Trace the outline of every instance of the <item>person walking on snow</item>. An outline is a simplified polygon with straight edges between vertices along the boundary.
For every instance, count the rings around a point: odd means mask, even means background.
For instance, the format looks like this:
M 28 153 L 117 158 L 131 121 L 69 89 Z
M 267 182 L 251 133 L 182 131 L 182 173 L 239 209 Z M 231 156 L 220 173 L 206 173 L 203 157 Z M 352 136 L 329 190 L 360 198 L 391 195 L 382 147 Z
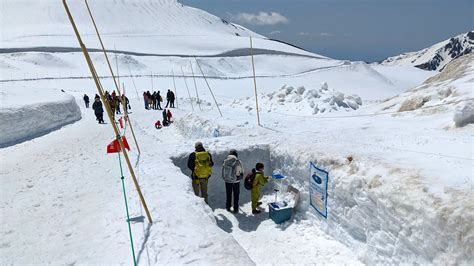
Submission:
M 88 94 L 84 94 L 83 99 L 85 103 L 86 108 L 89 108 L 89 105 L 90 101 L 88 96 L 86 95 Z
M 92 106 L 92 110 L 93 109 L 97 120 L 99 124 L 104 123 L 105 123 L 103 119 L 103 109 L 102 104 L 99 97 L 97 97 L 96 96 L 95 101 Z
M 239 208 L 240 181 L 243 177 L 244 173 L 244 169 L 242 163 L 238 158 L 237 150 L 231 149 L 226 159 L 224 160 L 222 168 L 222 177 L 225 181 L 226 193 L 226 210 L 230 212 L 231 208 L 232 195 L 233 193 L 233 212 L 238 214 Z
M 145 109 L 148 110 L 148 97 L 146 92 L 143 92 L 143 96 L 144 100 Z
M 252 214 L 257 214 L 261 212 L 261 211 L 256 208 L 262 204 L 262 202 L 258 201 L 260 197 L 261 189 L 268 181 L 268 176 L 264 176 L 264 165 L 261 163 L 257 163 L 255 169 L 251 169 L 253 170 L 251 171 L 255 173 L 255 179 L 254 177 L 253 185 L 251 191 L 252 210 Z
M 175 108 L 175 103 L 174 105 L 175 101 L 175 97 L 176 98 L 174 93 L 172 90 L 170 93 L 171 97 L 171 101 L 170 106 L 171 108 Z
M 172 98 L 170 89 L 168 89 L 166 97 L 167 99 L 167 103 L 165 107 L 166 108 L 168 108 L 169 105 L 171 108 L 171 100 Z
M 156 99 L 158 110 L 163 110 L 161 106 L 161 103 L 163 100 L 162 96 L 160 95 L 160 91 L 158 91 L 156 97 Z
M 192 171 L 191 176 L 193 189 L 196 196 L 201 196 L 208 204 L 208 180 L 212 174 L 212 168 L 214 165 L 211 154 L 205 150 L 201 142 L 195 142 L 195 151 L 189 155 L 187 164 L 188 168 Z

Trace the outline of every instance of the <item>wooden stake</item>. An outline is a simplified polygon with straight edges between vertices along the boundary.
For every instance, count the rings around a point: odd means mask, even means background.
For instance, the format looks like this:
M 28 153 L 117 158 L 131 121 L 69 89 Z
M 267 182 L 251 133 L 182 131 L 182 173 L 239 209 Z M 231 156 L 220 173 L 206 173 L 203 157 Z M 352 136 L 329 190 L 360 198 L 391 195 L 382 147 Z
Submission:
M 223 116 L 218 104 L 211 88 L 206 78 L 198 61 L 196 57 L 194 56 L 195 61 L 196 61 L 201 73 L 202 73 L 202 75 L 207 85 L 214 100 L 216 106 L 222 118 L 222 116 Z
M 63 4 L 67 13 L 69 19 L 79 43 L 92 76 L 96 86 L 99 94 L 103 102 L 112 127 L 125 159 L 136 188 L 142 204 L 144 208 L 148 218 L 149 223 L 152 223 L 152 219 L 149 211 L 136 178 L 136 177 L 127 152 L 121 139 L 119 130 L 114 120 L 111 108 L 104 94 L 102 86 L 99 79 L 92 61 L 86 47 L 83 43 L 71 13 L 65 0 L 63 0 Z
M 261 126 L 260 122 L 259 111 L 258 99 L 257 88 L 256 80 L 255 69 L 253 53 L 252 37 L 250 35 L 250 51 L 252 63 L 253 74 L 254 84 L 254 88 L 256 104 L 257 122 L 258 126 Z
M 201 111 L 202 111 L 202 107 L 201 106 L 199 97 L 198 93 L 197 86 L 194 73 L 193 71 L 192 62 L 190 62 L 191 69 L 194 82 L 196 95 L 197 97 L 197 102 Z
M 187 84 L 183 69 L 182 67 L 181 67 L 183 79 L 188 93 L 189 98 L 192 108 L 192 109 L 194 113 L 194 109 L 192 99 L 189 88 Z
M 141 154 L 141 151 L 137 141 L 136 135 L 135 135 L 131 121 L 128 115 L 128 110 L 126 104 L 123 100 L 122 94 L 121 93 L 119 83 L 120 85 L 119 80 L 116 80 L 115 76 L 104 45 L 93 16 L 87 0 L 85 0 L 85 3 L 89 14 L 91 19 L 98 38 L 108 66 L 111 74 L 120 99 L 122 103 L 123 108 L 126 120 L 126 123 L 129 123 L 134 141 L 137 148 L 138 153 Z M 115 53 L 117 72 L 117 77 L 119 76 L 118 73 L 118 67 L 117 54 Z M 114 45 L 114 49 L 116 52 L 116 49 Z
M 175 80 L 173 68 L 172 71 L 172 75 L 173 81 L 174 91 L 176 103 L 176 108 L 179 108 L 178 103 L 178 98 L 176 90 Z

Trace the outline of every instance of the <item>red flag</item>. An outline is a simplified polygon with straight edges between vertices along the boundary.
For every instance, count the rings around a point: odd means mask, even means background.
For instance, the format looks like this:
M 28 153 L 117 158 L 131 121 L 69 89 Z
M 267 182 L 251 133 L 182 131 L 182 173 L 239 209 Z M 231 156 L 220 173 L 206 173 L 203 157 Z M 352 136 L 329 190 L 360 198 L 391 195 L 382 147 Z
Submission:
M 118 120 L 121 128 L 123 129 L 124 128 L 123 125 L 122 117 L 121 116 Z
M 122 136 L 122 140 L 124 147 L 125 148 L 130 151 L 130 147 L 127 140 L 125 136 Z
M 112 142 L 107 145 L 107 153 L 115 153 L 119 152 L 119 145 L 117 141 L 115 140 L 112 141 Z
M 120 145 L 118 141 L 117 140 L 113 140 L 112 142 L 107 145 L 107 153 L 116 153 L 120 151 Z M 130 147 L 127 140 L 125 136 L 122 137 L 122 142 L 125 148 L 130 151 Z

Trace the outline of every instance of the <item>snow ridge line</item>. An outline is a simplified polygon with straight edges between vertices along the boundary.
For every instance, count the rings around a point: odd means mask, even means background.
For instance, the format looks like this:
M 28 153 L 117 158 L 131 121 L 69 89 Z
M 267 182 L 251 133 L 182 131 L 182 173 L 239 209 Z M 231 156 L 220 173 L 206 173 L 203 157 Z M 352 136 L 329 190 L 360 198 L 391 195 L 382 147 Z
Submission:
M 293 77 L 305 75 L 313 72 L 326 70 L 334 68 L 342 67 L 346 64 L 342 63 L 341 64 L 316 68 L 311 69 L 296 73 L 279 75 L 256 75 L 256 78 L 274 78 Z M 78 79 L 93 79 L 89 76 L 76 76 L 74 77 L 52 77 L 36 78 L 16 79 L 12 79 L 0 80 L 0 83 L 12 82 L 21 81 L 28 81 L 51 80 L 60 80 L 67 79 L 65 80 Z M 209 79 L 230 80 L 246 79 L 253 78 L 253 76 L 241 76 L 237 77 L 221 76 L 205 76 Z M 146 77 L 155 77 L 159 78 L 168 77 L 173 77 L 173 75 L 167 74 L 155 74 L 151 75 L 143 74 L 144 75 L 138 74 L 140 75 L 120 75 L 124 78 L 129 77 L 139 77 L 137 78 Z M 192 78 L 192 75 L 175 75 L 175 77 L 182 78 Z M 99 76 L 99 79 L 109 79 L 113 77 L 105 75 L 103 76 Z M 200 79 L 203 77 L 195 76 L 195 77 Z
M 145 53 L 136 52 L 121 50 L 106 50 L 110 53 L 114 53 L 135 56 L 143 56 L 166 57 L 180 57 L 185 58 L 202 57 L 206 58 L 223 57 L 237 57 L 250 56 L 249 49 L 247 48 L 239 48 L 218 54 L 204 55 L 173 54 L 167 54 Z M 0 54 L 20 53 L 33 52 L 58 53 L 72 53 L 76 52 L 79 53 L 83 51 L 79 48 L 71 47 L 32 47 L 28 48 L 0 48 Z M 254 55 L 279 55 L 296 56 L 310 58 L 324 59 L 324 57 L 313 55 L 315 56 L 308 55 L 289 52 L 285 52 L 276 50 L 257 48 L 253 49 Z M 91 48 L 87 48 L 88 52 L 92 53 L 95 52 L 102 52 L 102 49 Z
M 456 104 L 462 102 L 464 102 L 474 100 L 474 98 L 469 98 L 467 99 L 466 99 L 455 101 L 444 103 L 428 106 L 424 106 L 420 108 L 413 110 L 392 111 L 367 114 L 354 115 L 342 116 L 335 116 L 325 117 L 311 116 L 299 115 L 291 114 L 287 114 L 276 112 L 271 112 L 273 113 L 285 116 L 289 116 L 305 118 L 320 119 L 331 119 L 348 118 L 363 117 L 374 116 L 391 114 L 395 114 L 413 112 L 426 109 L 442 106 Z

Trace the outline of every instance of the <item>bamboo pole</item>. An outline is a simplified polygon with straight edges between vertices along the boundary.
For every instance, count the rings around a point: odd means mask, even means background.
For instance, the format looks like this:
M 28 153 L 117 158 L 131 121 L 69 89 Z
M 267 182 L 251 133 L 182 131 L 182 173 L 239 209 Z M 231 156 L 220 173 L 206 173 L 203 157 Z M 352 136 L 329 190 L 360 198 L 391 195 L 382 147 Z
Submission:
M 116 66 L 116 70 L 117 76 L 116 74 L 117 80 L 117 84 L 118 86 L 117 89 L 120 97 L 120 77 L 119 72 L 118 59 L 115 44 L 114 46 L 115 56 Z M 87 5 L 87 0 L 85 0 L 86 2 Z M 105 50 L 104 48 L 103 50 Z M 92 18 L 92 15 L 91 16 Z
M 188 93 L 189 98 L 192 108 L 192 109 L 194 113 L 194 108 L 193 104 L 192 99 L 189 88 L 187 84 L 183 69 L 182 67 L 181 67 L 183 79 Z
M 172 75 L 173 81 L 174 91 L 176 103 L 176 108 L 179 108 L 178 103 L 178 98 L 176 90 L 175 80 L 173 68 L 172 71 Z
M 198 93 L 197 86 L 194 73 L 192 65 L 192 63 L 190 60 L 190 64 L 193 78 L 195 87 L 195 90 L 197 98 L 197 102 L 201 111 L 202 111 L 202 107 L 201 106 L 199 97 Z
M 142 204 L 146 212 L 148 219 L 149 223 L 152 223 L 152 219 L 144 198 L 138 183 L 132 166 L 127 152 L 125 148 L 117 126 L 114 121 L 111 108 L 105 97 L 102 86 L 100 82 L 94 66 L 86 47 L 83 43 L 71 13 L 67 4 L 66 0 L 63 0 L 63 4 L 67 13 L 69 19 L 79 43 L 92 76 L 96 86 L 99 94 L 103 102 L 113 130 L 115 134 L 117 141 L 120 146 L 128 167 L 136 188 Z
M 257 88 L 255 71 L 255 67 L 253 53 L 253 49 L 252 38 L 250 35 L 250 51 L 252 63 L 253 74 L 254 86 L 255 98 L 256 104 L 257 122 L 258 126 L 261 126 L 260 121 L 259 111 L 258 98 Z
M 198 61 L 196 57 L 194 56 L 195 61 L 196 61 L 202 75 L 207 85 L 207 87 L 208 87 L 213 98 L 216 106 L 222 118 L 223 115 L 218 104 L 211 88 L 206 78 Z
M 120 99 L 121 100 L 126 120 L 125 123 L 129 123 L 133 138 L 139 154 L 141 154 L 141 151 L 137 141 L 136 135 L 135 135 L 131 121 L 128 115 L 128 110 L 121 93 L 119 83 L 120 85 L 119 80 L 116 80 L 113 70 L 104 45 L 93 16 L 87 0 L 85 0 L 85 3 L 92 22 L 98 38 L 108 66 L 111 74 Z M 118 69 L 117 53 L 115 53 L 117 72 L 117 77 L 119 76 Z M 116 52 L 115 45 L 114 47 L 114 48 Z

